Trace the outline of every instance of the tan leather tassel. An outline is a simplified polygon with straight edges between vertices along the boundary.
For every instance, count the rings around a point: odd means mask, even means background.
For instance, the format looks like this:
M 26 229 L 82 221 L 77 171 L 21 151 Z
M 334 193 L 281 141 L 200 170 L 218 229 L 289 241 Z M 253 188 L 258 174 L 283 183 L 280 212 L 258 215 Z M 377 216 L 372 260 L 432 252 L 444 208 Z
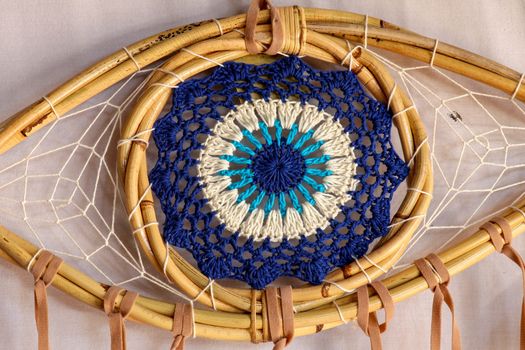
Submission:
M 434 294 L 432 313 L 431 336 L 431 350 L 439 350 L 441 343 L 441 309 L 443 300 L 449 308 L 451 313 L 452 325 L 452 350 L 461 350 L 461 344 L 459 328 L 455 319 L 454 310 L 454 304 L 450 293 L 447 287 L 450 280 L 450 275 L 446 267 L 439 257 L 435 254 L 429 254 L 426 258 L 416 260 L 415 265 L 419 270 Z
M 371 350 L 381 350 L 382 348 L 381 333 L 386 331 L 388 322 L 392 319 L 394 311 L 394 302 L 386 286 L 382 282 L 376 281 L 378 282 L 372 282 L 370 285 L 376 292 L 382 303 L 385 311 L 385 321 L 381 324 L 378 323 L 376 312 L 369 313 L 369 302 L 368 285 L 362 286 L 357 289 L 357 302 L 358 304 L 357 319 L 358 324 L 365 334 L 367 334 L 370 338 Z
M 193 315 L 192 306 L 188 304 L 176 303 L 173 318 L 173 325 L 172 330 L 174 335 L 174 339 L 172 344 L 170 350 L 183 350 L 184 348 L 186 338 L 193 334 Z
M 292 294 L 292 290 L 291 286 L 279 287 L 281 288 L 271 287 L 267 287 L 265 291 L 266 308 L 270 338 L 274 344 L 273 350 L 282 350 L 292 341 L 294 330 L 294 315 Z M 280 298 L 278 292 L 280 290 Z
M 522 275 L 522 306 L 521 311 L 520 334 L 520 349 L 525 350 L 525 264 L 521 256 L 511 245 L 513 236 L 512 235 L 512 228 L 506 219 L 498 216 L 479 228 L 487 231 L 494 246 L 497 252 L 502 253 L 514 262 L 520 268 Z M 499 234 L 498 225 L 501 230 L 503 237 Z
M 122 350 L 126 349 L 126 338 L 124 321 L 129 315 L 138 295 L 137 293 L 128 291 L 116 286 L 111 286 L 106 292 L 104 299 L 104 310 L 108 317 L 111 337 L 111 350 Z M 120 303 L 118 310 L 115 309 L 116 300 L 123 290 L 125 293 Z
M 38 350 L 46 350 L 50 349 L 49 342 L 48 305 L 47 300 L 47 287 L 51 284 L 63 262 L 61 258 L 55 256 L 48 251 L 42 251 L 31 269 L 31 273 L 33 274 L 35 281 L 34 293 L 35 311 L 35 318 L 38 335 Z

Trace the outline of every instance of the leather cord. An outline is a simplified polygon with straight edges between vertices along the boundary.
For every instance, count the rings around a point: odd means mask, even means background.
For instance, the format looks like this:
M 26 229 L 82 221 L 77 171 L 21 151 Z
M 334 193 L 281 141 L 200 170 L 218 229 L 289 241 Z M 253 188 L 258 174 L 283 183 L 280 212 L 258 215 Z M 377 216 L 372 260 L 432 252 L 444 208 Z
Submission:
M 170 350 L 183 350 L 184 348 L 186 338 L 191 336 L 193 333 L 193 318 L 192 305 L 181 303 L 176 303 L 173 318 L 173 325 L 172 330 L 174 337 Z
M 522 305 L 521 310 L 520 333 L 520 349 L 525 350 L 525 264 L 521 256 L 511 245 L 513 236 L 512 235 L 512 228 L 507 220 L 501 217 L 497 217 L 481 226 L 480 229 L 487 231 L 494 246 L 497 252 L 504 254 L 520 268 L 522 275 Z M 504 236 L 502 237 L 499 230 Z
M 297 6 L 285 7 L 274 7 L 270 0 L 252 0 L 246 15 L 245 36 L 246 49 L 251 54 L 264 53 L 268 55 L 274 55 L 278 53 L 297 55 L 302 55 L 305 47 L 307 30 L 305 16 L 303 8 Z M 264 50 L 259 49 L 262 45 L 257 43 L 256 34 L 257 20 L 260 10 L 269 9 L 272 31 L 272 40 L 269 47 Z
M 359 287 L 357 290 L 357 302 L 358 306 L 357 315 L 357 322 L 360 327 L 370 338 L 371 350 L 381 350 L 382 348 L 381 333 L 386 331 L 388 322 L 390 322 L 393 316 L 395 307 L 393 300 L 387 288 L 382 282 L 377 281 L 371 283 L 369 285 L 377 294 L 383 305 L 385 312 L 385 322 L 379 325 L 376 312 L 369 312 L 369 300 L 368 285 Z
M 270 339 L 274 344 L 273 350 L 282 350 L 292 341 L 294 333 L 294 315 L 292 295 L 292 290 L 291 286 L 279 287 L 281 288 L 271 287 L 267 287 L 265 291 L 266 309 Z
M 49 330 L 48 313 L 47 288 L 53 281 L 57 274 L 63 262 L 61 258 L 55 256 L 48 251 L 43 250 L 40 254 L 37 260 L 31 268 L 31 273 L 33 274 L 35 282 L 34 287 L 34 296 L 35 318 L 38 335 L 38 350 L 47 350 L 50 348 L 49 343 Z
M 109 319 L 109 323 L 111 339 L 111 350 L 122 350 L 126 349 L 126 334 L 124 321 L 129 315 L 133 307 L 138 296 L 138 294 L 134 292 L 128 291 L 116 286 L 111 286 L 106 292 L 104 299 L 104 310 Z M 116 306 L 117 297 L 123 292 L 125 292 L 117 309 Z
M 430 254 L 425 258 L 416 260 L 415 265 L 419 270 L 434 294 L 432 312 L 431 335 L 431 350 L 439 350 L 441 343 L 441 308 L 444 301 L 451 313 L 452 327 L 452 350 L 461 350 L 461 344 L 459 328 L 456 321 L 454 313 L 454 305 L 452 297 L 447 287 L 450 280 L 450 275 L 446 267 L 439 257 L 435 254 Z

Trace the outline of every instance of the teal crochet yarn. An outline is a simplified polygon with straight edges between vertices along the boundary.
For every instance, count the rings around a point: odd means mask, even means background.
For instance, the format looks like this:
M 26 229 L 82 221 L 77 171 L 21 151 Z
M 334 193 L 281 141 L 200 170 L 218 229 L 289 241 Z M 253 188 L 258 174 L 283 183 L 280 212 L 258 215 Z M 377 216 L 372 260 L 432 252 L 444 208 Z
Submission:
M 164 239 L 170 244 L 190 251 L 204 274 L 213 279 L 233 278 L 247 282 L 260 290 L 280 276 L 293 276 L 315 284 L 320 283 L 333 268 L 343 266 L 366 253 L 370 243 L 387 233 L 390 219 L 390 200 L 397 187 L 408 175 L 408 167 L 395 152 L 390 141 L 392 115 L 385 106 L 367 95 L 351 71 L 317 71 L 296 57 L 288 57 L 271 64 L 258 66 L 232 62 L 214 70 L 208 77 L 183 82 L 173 93 L 171 111 L 155 123 L 154 138 L 158 151 L 158 159 L 150 173 L 150 181 L 166 217 L 163 228 Z

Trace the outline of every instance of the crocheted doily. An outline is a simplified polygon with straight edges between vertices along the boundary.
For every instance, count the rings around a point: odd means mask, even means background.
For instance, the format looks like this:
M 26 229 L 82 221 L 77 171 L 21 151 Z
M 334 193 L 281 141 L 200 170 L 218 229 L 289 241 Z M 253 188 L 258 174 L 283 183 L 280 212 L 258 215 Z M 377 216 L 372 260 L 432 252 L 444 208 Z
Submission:
M 159 151 L 157 161 L 150 174 L 151 185 L 165 213 L 164 238 L 168 243 L 190 250 L 204 274 L 212 278 L 234 278 L 245 281 L 255 288 L 262 288 L 280 276 L 294 276 L 312 283 L 320 283 L 331 269 L 342 266 L 365 254 L 371 242 L 387 233 L 390 215 L 390 201 L 392 194 L 408 173 L 408 167 L 396 154 L 390 142 L 391 115 L 385 106 L 366 95 L 352 71 L 316 71 L 296 57 L 289 57 L 271 64 L 259 66 L 230 62 L 217 69 L 208 77 L 184 82 L 174 90 L 171 111 L 155 124 L 154 139 Z

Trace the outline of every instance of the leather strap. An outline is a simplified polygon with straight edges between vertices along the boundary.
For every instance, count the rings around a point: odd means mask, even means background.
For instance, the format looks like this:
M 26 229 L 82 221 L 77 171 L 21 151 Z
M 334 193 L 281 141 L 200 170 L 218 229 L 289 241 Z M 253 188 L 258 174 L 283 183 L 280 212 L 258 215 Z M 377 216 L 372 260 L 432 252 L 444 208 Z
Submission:
M 170 350 L 183 350 L 184 348 L 186 338 L 191 336 L 193 333 L 193 317 L 192 306 L 188 304 L 180 303 L 176 303 L 173 318 L 173 325 L 172 330 L 174 337 Z
M 294 333 L 294 315 L 292 294 L 292 290 L 291 286 L 279 287 L 281 288 L 271 287 L 267 287 L 265 291 L 266 309 L 268 321 L 268 325 L 270 338 L 274 344 L 274 350 L 282 350 L 292 341 Z
M 439 350 L 441 343 L 441 308 L 444 301 L 449 308 L 451 313 L 452 327 L 452 350 L 461 350 L 461 344 L 459 328 L 456 321 L 454 313 L 454 305 L 452 297 L 447 287 L 450 280 L 450 275 L 446 267 L 439 257 L 435 254 L 431 254 L 423 259 L 419 259 L 414 262 L 416 266 L 434 294 L 432 312 L 431 335 L 431 350 Z
M 257 54 L 262 52 L 268 55 L 273 55 L 280 53 L 294 55 L 303 55 L 305 51 L 307 31 L 304 9 L 298 6 L 280 7 L 273 7 L 270 0 L 252 0 L 247 12 L 245 30 L 245 41 L 247 51 L 251 54 Z M 259 13 L 261 9 L 269 9 L 272 29 L 272 40 L 269 47 L 264 50 L 260 49 L 263 45 L 257 43 L 256 34 L 257 21 Z
M 259 51 L 255 38 L 255 31 L 257 23 L 257 19 L 259 12 L 263 9 L 267 9 L 271 6 L 271 2 L 267 0 L 252 0 L 246 14 L 245 36 L 246 50 L 251 54 L 257 54 Z
M 128 317 L 133 307 L 138 296 L 138 294 L 134 292 L 128 291 L 116 286 L 111 286 L 106 292 L 104 299 L 104 310 L 109 319 L 109 323 L 111 339 L 111 350 L 122 350 L 126 349 L 126 336 L 124 320 Z M 117 298 L 124 291 L 124 295 L 117 310 L 116 307 L 115 309 Z
M 357 289 L 357 302 L 358 306 L 357 315 L 357 320 L 358 324 L 365 334 L 367 334 L 370 338 L 371 350 L 382 350 L 381 333 L 386 331 L 388 322 L 390 322 L 393 316 L 395 307 L 393 300 L 387 288 L 382 282 L 377 281 L 371 283 L 370 286 L 374 289 L 382 303 L 385 313 L 385 322 L 379 325 L 376 312 L 369 312 L 369 300 L 368 285 L 362 286 Z
M 498 252 L 503 254 L 513 261 L 520 269 L 522 273 L 522 306 L 521 311 L 520 334 L 520 349 L 525 350 L 525 264 L 521 256 L 511 245 L 513 236 L 512 235 L 512 228 L 507 220 L 501 217 L 497 217 L 481 226 L 480 229 L 487 231 L 495 248 Z M 503 238 L 500 233 L 500 229 L 503 236 Z
M 35 281 L 34 290 L 34 296 L 35 318 L 38 335 L 38 350 L 46 350 L 50 349 L 49 342 L 48 303 L 47 302 L 47 287 L 52 283 L 58 272 L 63 262 L 61 258 L 55 256 L 48 251 L 42 251 L 31 269 Z

